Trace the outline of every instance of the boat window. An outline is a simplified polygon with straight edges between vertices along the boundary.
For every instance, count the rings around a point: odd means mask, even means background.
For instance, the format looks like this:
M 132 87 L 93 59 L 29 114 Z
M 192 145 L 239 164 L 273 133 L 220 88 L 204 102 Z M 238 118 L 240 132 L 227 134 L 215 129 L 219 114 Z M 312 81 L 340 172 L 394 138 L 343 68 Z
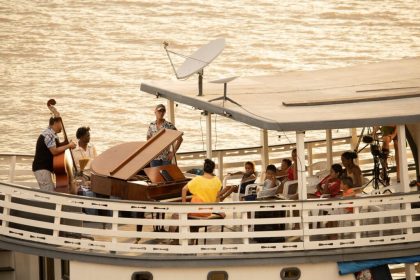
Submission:
M 296 280 L 300 279 L 301 275 L 300 269 L 296 267 L 288 267 L 281 270 L 280 275 L 281 280 Z
M 228 279 L 228 275 L 227 272 L 223 271 L 211 271 L 208 273 L 207 280 L 226 280 Z
M 132 276 L 131 280 L 153 280 L 153 276 L 150 272 L 146 271 L 141 271 L 143 272 L 134 272 Z

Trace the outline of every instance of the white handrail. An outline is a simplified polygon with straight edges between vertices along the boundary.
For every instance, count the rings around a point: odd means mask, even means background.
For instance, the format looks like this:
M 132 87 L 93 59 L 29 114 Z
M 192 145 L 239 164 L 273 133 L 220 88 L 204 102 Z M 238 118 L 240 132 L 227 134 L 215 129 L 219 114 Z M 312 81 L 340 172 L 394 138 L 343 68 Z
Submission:
M 344 199 L 296 201 L 276 201 L 206 204 L 154 203 L 97 199 L 53 193 L 49 193 L 0 182 L 0 207 L 4 208 L 0 216 L 1 223 L 0 230 L 1 235 L 24 241 L 35 242 L 81 252 L 92 250 L 99 253 L 108 254 L 111 250 L 117 254 L 189 254 L 193 253 L 208 254 L 227 254 L 249 252 L 276 252 L 331 249 L 349 247 L 364 247 L 404 243 L 420 241 L 420 221 L 406 222 L 411 216 L 420 215 L 420 210 L 403 207 L 419 200 L 419 193 L 400 194 Z M 187 220 L 187 213 L 208 213 L 211 212 L 226 212 L 226 218 L 218 220 Z M 250 231 L 249 228 L 272 224 L 300 224 L 299 229 L 283 230 Z M 219 229 L 221 225 L 231 230 L 202 232 L 190 232 L 190 227 L 205 225 Z M 283 237 L 286 242 L 272 242 L 265 246 L 255 242 L 255 238 Z M 312 228 L 308 226 L 324 223 L 330 221 L 344 222 L 342 226 L 330 228 Z M 253 212 L 275 212 L 281 214 L 266 218 L 253 218 L 246 214 Z M 83 214 L 81 208 L 103 210 L 107 216 Z M 180 228 L 179 232 L 154 232 L 152 228 L 163 227 L 167 229 L 171 226 L 176 226 Z M 188 239 L 207 240 L 207 245 L 189 245 Z M 299 209 L 299 216 L 286 217 L 280 213 Z M 331 212 L 331 209 L 349 209 L 359 209 L 351 213 Z M 181 245 L 171 245 L 168 241 L 172 239 L 179 240 Z M 95 240 L 76 238 L 81 235 L 88 235 Z M 308 213 L 325 213 L 330 211 L 330 215 L 311 215 Z M 180 218 L 171 220 L 172 213 L 177 213 Z M 337 239 L 328 241 L 328 235 L 336 235 Z M 143 225 L 142 231 L 136 231 L 136 225 Z M 376 206 L 374 212 L 370 212 L 368 206 Z M 140 243 L 134 244 L 136 238 L 141 238 Z M 224 240 L 223 245 L 219 244 L 220 237 Z M 104 229 L 102 223 L 110 225 Z M 353 226 L 356 222 L 359 226 Z

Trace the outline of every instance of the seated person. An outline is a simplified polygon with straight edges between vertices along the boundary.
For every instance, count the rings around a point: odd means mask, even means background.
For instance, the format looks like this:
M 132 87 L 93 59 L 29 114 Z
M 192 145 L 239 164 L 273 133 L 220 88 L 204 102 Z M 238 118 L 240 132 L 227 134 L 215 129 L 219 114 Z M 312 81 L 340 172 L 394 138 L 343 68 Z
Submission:
M 241 179 L 240 185 L 227 186 L 221 191 L 220 196 L 220 200 L 222 201 L 227 197 L 233 192 L 238 192 L 238 189 L 239 190 L 241 194 L 245 194 L 246 185 L 254 183 L 256 179 L 256 175 L 255 166 L 253 162 L 247 161 L 244 166 L 245 171 L 240 171 L 233 173 L 228 173 L 228 175 L 234 175 L 241 174 L 243 175 Z
M 358 187 L 357 188 L 362 186 L 363 179 L 361 170 L 359 166 L 354 163 L 354 159 L 356 159 L 358 154 L 352 151 L 346 151 L 348 152 L 344 152 L 341 156 L 341 159 L 342 163 L 345 168 L 343 172 L 343 176 L 347 176 L 351 178 L 353 183 L 354 187 Z
M 79 127 L 76 132 L 76 136 L 78 140 L 77 147 L 71 151 L 77 168 L 77 174 L 82 177 L 88 181 L 90 180 L 90 166 L 92 161 L 97 155 L 96 149 L 92 143 L 90 143 L 90 127 Z
M 183 187 L 182 192 L 182 201 L 183 203 L 187 202 L 187 194 L 189 191 L 192 195 L 191 203 L 212 203 L 220 201 L 220 192 L 222 184 L 218 177 L 213 174 L 215 167 L 215 163 L 209 159 L 205 159 L 203 170 L 204 170 L 204 174 L 201 176 L 196 176 Z M 207 217 L 211 215 L 211 213 L 190 213 L 189 216 L 200 217 Z M 179 229 L 175 226 L 171 226 L 168 231 L 175 232 Z M 172 219 L 178 219 L 179 215 L 176 213 L 172 215 Z M 223 213 L 219 215 L 224 215 Z
M 316 187 L 317 191 L 315 192 L 315 196 L 319 197 L 324 194 L 327 194 L 331 196 L 329 197 L 334 197 L 338 195 L 340 191 L 340 187 L 341 181 L 340 179 L 343 171 L 341 165 L 339 164 L 333 164 L 330 170 L 330 174 L 323 178 L 320 183 L 318 183 Z
M 277 170 L 275 166 L 270 164 L 270 165 L 267 166 L 266 170 L 265 179 L 263 185 L 263 190 L 266 190 L 279 187 L 281 182 L 278 180 L 276 176 Z
M 297 168 L 297 152 L 296 148 L 292 150 L 292 164 L 287 171 L 288 171 L 288 180 L 293 181 L 298 179 Z
M 277 169 L 276 176 L 279 177 L 283 177 L 288 176 L 288 171 L 291 166 L 292 166 L 292 162 L 291 160 L 286 158 L 287 159 L 283 159 L 281 163 L 280 169 Z

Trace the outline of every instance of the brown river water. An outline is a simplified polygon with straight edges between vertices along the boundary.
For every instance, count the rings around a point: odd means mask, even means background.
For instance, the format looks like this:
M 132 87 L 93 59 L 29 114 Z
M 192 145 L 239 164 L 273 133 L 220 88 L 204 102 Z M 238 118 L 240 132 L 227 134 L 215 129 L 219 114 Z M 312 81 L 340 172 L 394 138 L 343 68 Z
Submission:
M 92 141 L 100 152 L 120 142 L 145 140 L 148 123 L 154 119 L 153 107 L 162 101 L 139 91 L 140 83 L 144 80 L 176 79 L 162 45 L 162 41 L 168 41 L 172 50 L 187 55 L 213 39 L 226 37 L 226 46 L 223 52 L 206 70 L 205 79 L 210 80 L 233 75 L 247 76 L 279 74 L 288 71 L 322 69 L 411 57 L 420 56 L 420 4 L 419 0 L 349 1 L 296 1 L 292 0 L 272 1 L 67 1 L 10 1 L 0 0 L 0 152 L 33 153 L 37 136 L 47 125 L 49 114 L 46 103 L 49 98 L 56 98 L 69 137 L 75 139 L 75 131 L 81 125 L 91 126 Z M 214 149 L 254 146 L 259 142 L 259 130 L 215 116 L 213 120 Z M 185 133 L 181 151 L 201 150 L 204 146 L 203 132 L 206 123 L 199 112 L 180 104 L 176 109 L 178 129 Z M 294 142 L 293 133 L 270 132 L 269 144 Z M 324 137 L 321 132 L 307 132 L 310 139 Z M 348 129 L 334 131 L 334 136 L 347 135 Z M 175 58 L 175 64 L 183 62 Z

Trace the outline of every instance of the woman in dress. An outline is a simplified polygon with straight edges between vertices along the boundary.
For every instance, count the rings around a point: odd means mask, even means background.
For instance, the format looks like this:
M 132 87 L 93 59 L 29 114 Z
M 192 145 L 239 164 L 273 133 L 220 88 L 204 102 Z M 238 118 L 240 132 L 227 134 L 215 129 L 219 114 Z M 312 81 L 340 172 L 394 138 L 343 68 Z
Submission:
M 345 176 L 347 176 L 351 178 L 353 182 L 353 186 L 356 188 L 361 187 L 363 182 L 363 178 L 361 170 L 359 166 L 354 163 L 354 159 L 358 158 L 357 157 L 357 153 L 352 151 L 346 151 L 348 152 L 344 152 L 341 156 L 341 159 L 342 163 L 345 168 L 343 174 Z

